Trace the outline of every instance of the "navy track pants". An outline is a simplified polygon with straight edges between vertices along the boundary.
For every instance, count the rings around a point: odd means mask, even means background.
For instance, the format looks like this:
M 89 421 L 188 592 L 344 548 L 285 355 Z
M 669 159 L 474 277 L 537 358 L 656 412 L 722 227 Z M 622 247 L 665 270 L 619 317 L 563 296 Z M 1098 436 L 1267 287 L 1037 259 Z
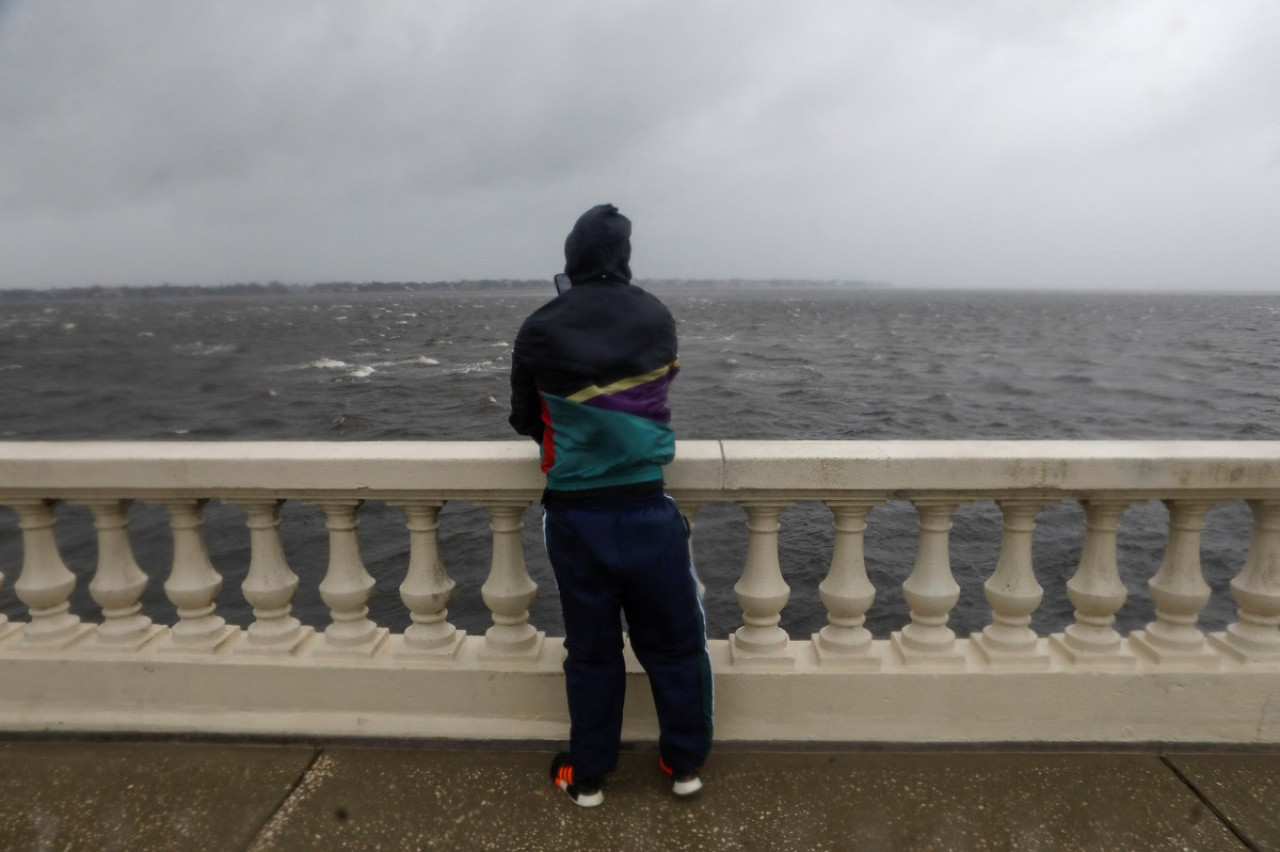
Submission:
M 678 774 L 701 767 L 711 747 L 713 721 L 713 691 L 703 612 L 691 560 L 688 526 L 671 497 L 655 495 L 607 498 L 583 504 L 547 503 L 544 507 L 544 539 L 558 585 L 565 625 L 567 658 L 564 666 L 571 724 L 570 753 L 578 778 L 599 778 L 616 767 L 622 723 L 625 682 L 621 614 L 625 614 L 631 645 L 650 680 L 660 729 L 659 749 L 664 762 Z

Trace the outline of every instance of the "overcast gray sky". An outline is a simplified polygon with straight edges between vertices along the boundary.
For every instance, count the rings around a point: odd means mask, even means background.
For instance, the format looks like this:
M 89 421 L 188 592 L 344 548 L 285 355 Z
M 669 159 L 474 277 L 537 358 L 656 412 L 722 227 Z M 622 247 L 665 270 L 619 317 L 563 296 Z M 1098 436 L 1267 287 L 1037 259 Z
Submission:
M 598 202 L 614 202 L 634 220 L 633 269 L 637 277 L 872 278 L 904 286 L 1031 287 L 1280 288 L 1280 4 L 1270 0 L 873 0 L 869 2 L 673 2 L 230 0 L 0 0 L 0 286 L 548 277 L 561 269 L 563 238 L 579 212 Z

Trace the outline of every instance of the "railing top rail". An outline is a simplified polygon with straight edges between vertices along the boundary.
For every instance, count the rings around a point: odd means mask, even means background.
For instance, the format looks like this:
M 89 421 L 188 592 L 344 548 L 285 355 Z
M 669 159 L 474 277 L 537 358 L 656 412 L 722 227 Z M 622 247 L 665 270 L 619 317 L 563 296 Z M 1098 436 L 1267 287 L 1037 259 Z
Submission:
M 1070 495 L 1107 493 L 1170 496 L 1186 493 L 1210 492 L 1227 496 L 1247 496 L 1280 490 L 1280 442 L 1176 441 L 959 440 L 957 441 L 723 441 L 726 491 L 791 488 L 884 491 L 895 494 L 914 493 L 1003 494 L 1012 491 Z
M 1019 493 L 1066 497 L 1104 494 L 1171 497 L 1196 494 L 1224 498 L 1280 496 L 1280 441 L 1047 441 L 1025 440 L 890 441 L 791 441 L 691 440 L 678 442 L 676 459 L 665 471 L 672 492 L 718 498 L 772 494 L 810 500 L 852 493 L 883 497 L 941 494 L 1006 496 Z M 207 496 L 306 496 L 330 491 L 390 499 L 427 493 L 448 498 L 535 498 L 543 486 L 535 444 L 525 441 L 407 441 L 385 442 L 259 441 L 208 442 L 78 441 L 0 441 L 0 497 L 71 497 L 97 493 L 130 496 L 189 494 Z

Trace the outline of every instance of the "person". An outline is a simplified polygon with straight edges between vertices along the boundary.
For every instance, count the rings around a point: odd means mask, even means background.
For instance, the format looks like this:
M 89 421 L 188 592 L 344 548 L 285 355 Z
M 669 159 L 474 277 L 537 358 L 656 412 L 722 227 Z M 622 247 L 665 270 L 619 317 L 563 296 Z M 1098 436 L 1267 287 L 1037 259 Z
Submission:
M 564 667 L 571 727 L 569 752 L 556 755 L 551 768 L 552 781 L 580 806 L 602 803 L 601 779 L 616 768 L 622 724 L 625 677 L 621 615 L 625 615 L 631 645 L 650 681 L 659 724 L 659 768 L 670 777 L 673 792 L 684 797 L 702 789 L 699 771 L 712 745 L 713 689 L 701 601 L 691 559 L 688 522 L 664 490 L 663 468 L 674 456 L 667 388 L 678 372 L 676 321 L 658 298 L 630 282 L 631 222 L 611 204 L 592 207 L 577 220 L 564 245 L 565 271 L 556 279 L 560 294 L 531 314 L 519 329 L 512 352 L 510 425 L 539 443 L 546 486 L 542 500 L 545 544 L 560 593 L 567 655 Z

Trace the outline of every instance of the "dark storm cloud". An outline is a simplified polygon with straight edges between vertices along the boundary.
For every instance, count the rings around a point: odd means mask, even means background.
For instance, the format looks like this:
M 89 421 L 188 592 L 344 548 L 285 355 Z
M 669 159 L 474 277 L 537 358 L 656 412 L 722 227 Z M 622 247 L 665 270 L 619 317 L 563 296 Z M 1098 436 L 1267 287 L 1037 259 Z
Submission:
M 109 282 L 419 278 L 546 275 L 556 270 L 563 233 L 581 209 L 603 200 L 618 203 L 637 220 L 636 272 L 642 276 L 881 277 L 904 283 L 982 285 L 1194 286 L 1210 274 L 1235 287 L 1277 284 L 1277 253 L 1260 224 L 1280 212 L 1276 37 L 1280 14 L 1263 2 L 949 3 L 573 2 L 259 2 L 59 4 L 26 0 L 0 5 L 0 251 L 7 259 L 0 286 Z
M 652 4 L 602 18 L 584 15 L 582 7 L 540 8 L 531 4 L 500 4 L 500 14 L 470 12 L 471 6 L 448 6 L 426 15 L 370 19 L 364 6 L 295 3 L 213 4 L 197 13 L 182 5 L 120 2 L 44 12 L 27 33 L 9 35 L 7 64 L 27 75 L 27 87 L 4 87 L 3 129 L 8 153 L 33 167 L 28 175 L 6 172 L 5 202 L 38 210 L 79 211 L 86 204 L 148 200 L 188 185 L 290 173 L 291 179 L 336 181 L 382 191 L 381 182 L 435 192 L 520 179 L 552 179 L 622 155 L 668 124 L 679 124 L 740 82 L 746 58 L 760 46 L 744 40 L 736 51 L 707 60 L 706 43 L 733 37 L 732 27 L 664 33 L 663 17 L 689 18 L 675 5 Z M 631 35 L 638 29 L 656 34 L 641 45 Z

